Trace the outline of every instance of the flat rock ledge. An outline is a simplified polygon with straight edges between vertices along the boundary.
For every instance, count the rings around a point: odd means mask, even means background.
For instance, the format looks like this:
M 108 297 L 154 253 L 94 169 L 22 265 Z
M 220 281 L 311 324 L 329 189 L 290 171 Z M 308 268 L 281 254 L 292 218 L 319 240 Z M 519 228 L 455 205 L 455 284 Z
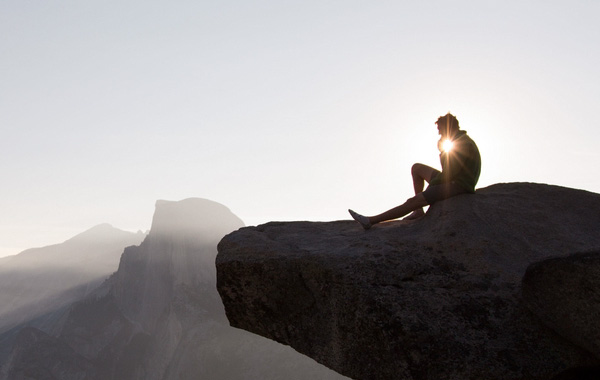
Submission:
M 486 380 L 568 379 L 571 373 L 591 373 L 600 363 L 600 331 L 598 321 L 600 304 L 600 194 L 542 184 L 507 183 L 479 189 L 475 195 L 461 195 L 436 204 L 420 220 L 388 222 L 364 231 L 355 221 L 270 223 L 260 226 L 243 228 L 226 236 L 219 244 L 217 259 L 217 287 L 232 326 L 244 329 L 285 344 L 338 372 L 353 379 L 469 379 Z

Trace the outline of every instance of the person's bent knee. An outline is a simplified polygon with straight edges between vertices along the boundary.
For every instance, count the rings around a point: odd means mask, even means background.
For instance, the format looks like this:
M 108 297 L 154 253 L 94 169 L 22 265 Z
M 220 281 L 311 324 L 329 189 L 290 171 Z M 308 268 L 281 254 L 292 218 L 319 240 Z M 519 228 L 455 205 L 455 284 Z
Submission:
M 420 163 L 416 163 L 412 165 L 411 170 L 411 174 L 415 175 L 416 174 L 420 173 L 425 165 Z
M 439 174 L 439 171 L 427 165 L 422 164 L 418 163 L 416 163 L 412 166 L 411 171 L 413 178 L 418 177 L 423 179 L 429 183 L 432 179 L 434 177 L 438 174 Z
M 425 180 L 429 181 L 429 174 L 433 169 L 426 165 L 419 163 L 414 163 L 411 169 L 411 174 L 413 178 L 421 178 Z

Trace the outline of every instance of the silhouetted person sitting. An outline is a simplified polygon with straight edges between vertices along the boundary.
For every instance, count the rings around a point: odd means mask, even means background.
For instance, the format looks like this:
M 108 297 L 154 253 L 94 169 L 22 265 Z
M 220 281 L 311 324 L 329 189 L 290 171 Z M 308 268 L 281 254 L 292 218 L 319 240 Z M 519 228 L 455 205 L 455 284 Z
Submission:
M 442 172 L 423 164 L 413 164 L 412 173 L 415 196 L 409 199 L 403 204 L 378 215 L 369 217 L 358 214 L 352 210 L 348 210 L 352 217 L 361 224 L 364 229 L 368 229 L 373 225 L 385 221 L 399 218 L 411 213 L 406 219 L 410 220 L 419 218 L 424 215 L 423 207 L 460 194 L 475 192 L 475 186 L 479 178 L 481 166 L 480 154 L 476 144 L 464 131 L 460 130 L 458 120 L 450 112 L 444 116 L 439 117 L 436 123 L 441 138 L 438 143 Z M 429 185 L 424 192 L 424 185 L 426 180 Z

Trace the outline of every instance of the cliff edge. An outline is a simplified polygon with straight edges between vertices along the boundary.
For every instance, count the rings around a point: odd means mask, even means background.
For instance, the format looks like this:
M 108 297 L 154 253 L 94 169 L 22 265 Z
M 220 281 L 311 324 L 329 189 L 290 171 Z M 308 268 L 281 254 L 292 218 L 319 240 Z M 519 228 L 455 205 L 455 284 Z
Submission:
M 479 189 L 475 195 L 461 195 L 431 206 L 425 217 L 416 221 L 398 221 L 382 224 L 364 232 L 355 221 L 270 223 L 260 226 L 243 228 L 226 236 L 218 245 L 217 265 L 217 287 L 232 325 L 289 345 L 298 351 L 353 379 L 550 379 L 569 369 L 600 365 L 600 335 L 596 326 L 600 295 L 600 270 L 600 194 L 548 185 L 525 183 L 506 183 Z M 578 316 L 569 320 L 569 309 Z M 574 284 L 569 292 L 563 288 Z

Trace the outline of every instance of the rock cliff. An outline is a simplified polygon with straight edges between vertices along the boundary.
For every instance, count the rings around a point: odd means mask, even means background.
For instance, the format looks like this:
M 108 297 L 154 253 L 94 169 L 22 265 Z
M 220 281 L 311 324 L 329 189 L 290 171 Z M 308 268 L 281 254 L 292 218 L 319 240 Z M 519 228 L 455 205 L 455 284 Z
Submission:
M 219 243 L 217 259 L 217 287 L 232 325 L 289 345 L 340 373 L 355 379 L 498 379 L 550 379 L 567 370 L 599 365 L 600 361 L 598 323 L 599 296 L 600 194 L 542 184 L 510 183 L 479 189 L 475 195 L 461 195 L 436 204 L 420 220 L 388 222 L 365 232 L 355 221 L 270 223 L 256 227 L 243 228 L 227 236 Z

